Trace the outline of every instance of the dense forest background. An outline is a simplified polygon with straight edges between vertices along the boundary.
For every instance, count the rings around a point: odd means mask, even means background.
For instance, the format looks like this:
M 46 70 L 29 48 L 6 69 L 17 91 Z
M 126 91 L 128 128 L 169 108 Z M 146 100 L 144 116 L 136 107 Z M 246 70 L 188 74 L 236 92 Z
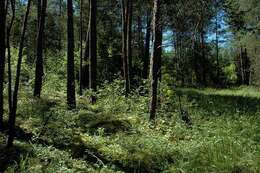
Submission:
M 156 172 L 228 172 L 237 173 L 260 172 L 260 133 L 260 97 L 259 93 L 260 81 L 260 1 L 255 0 L 118 0 L 0 0 L 0 160 L 0 172 Z

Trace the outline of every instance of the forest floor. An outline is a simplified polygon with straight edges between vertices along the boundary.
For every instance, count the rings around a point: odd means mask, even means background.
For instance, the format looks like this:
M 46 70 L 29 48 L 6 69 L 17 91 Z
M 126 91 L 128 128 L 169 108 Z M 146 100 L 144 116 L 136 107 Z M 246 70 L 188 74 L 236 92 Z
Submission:
M 113 83 L 101 90 L 98 95 L 99 101 L 94 105 L 90 105 L 87 97 L 78 97 L 78 110 L 70 111 L 66 110 L 65 93 L 54 93 L 37 100 L 31 97 L 29 91 L 23 90 L 20 95 L 17 123 L 17 137 L 14 148 L 7 150 L 4 146 L 6 133 L 0 133 L 0 172 L 39 173 L 101 172 L 106 173 L 120 172 L 139 173 L 155 173 L 159 172 L 170 173 L 209 173 L 260 173 L 260 91 L 254 88 L 243 87 L 228 89 L 202 89 L 182 88 L 173 90 L 165 86 L 160 93 L 160 107 L 156 123 L 148 123 L 148 97 L 142 95 L 140 90 L 135 92 L 128 99 L 121 95 L 119 84 Z M 180 102 L 177 96 L 181 96 L 181 108 L 188 113 L 192 120 L 192 126 L 188 126 L 180 119 Z

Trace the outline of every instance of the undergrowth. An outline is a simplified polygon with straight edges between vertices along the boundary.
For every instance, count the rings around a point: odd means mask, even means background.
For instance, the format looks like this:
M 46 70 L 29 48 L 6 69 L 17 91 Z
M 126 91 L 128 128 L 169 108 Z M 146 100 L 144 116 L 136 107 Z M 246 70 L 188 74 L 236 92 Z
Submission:
M 243 87 L 223 90 L 217 89 L 173 89 L 167 85 L 163 86 L 159 94 L 160 102 L 156 123 L 148 123 L 148 106 L 149 100 L 146 87 L 137 89 L 127 98 L 123 96 L 122 85 L 121 81 L 116 81 L 99 89 L 97 95 L 98 101 L 94 106 L 89 103 L 89 91 L 83 96 L 77 98 L 78 104 L 76 110 L 68 111 L 64 101 L 67 95 L 59 90 L 47 94 L 40 99 L 32 98 L 27 89 L 22 89 L 18 109 L 17 125 L 25 134 L 29 134 L 29 139 L 18 133 L 14 147 L 11 152 L 4 149 L 5 135 L 0 133 L 1 148 L 0 161 L 0 171 L 11 172 L 102 172 L 156 173 L 161 172 L 169 173 L 210 172 L 233 173 L 260 173 L 260 116 L 259 106 L 260 97 L 256 89 Z M 180 118 L 179 104 L 192 117 L 192 127 L 188 127 Z

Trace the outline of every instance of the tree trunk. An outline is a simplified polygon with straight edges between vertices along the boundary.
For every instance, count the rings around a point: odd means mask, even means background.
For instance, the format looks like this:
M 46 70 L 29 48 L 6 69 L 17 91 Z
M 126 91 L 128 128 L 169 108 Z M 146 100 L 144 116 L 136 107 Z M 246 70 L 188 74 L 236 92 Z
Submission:
M 150 78 L 151 82 L 150 101 L 150 120 L 154 120 L 156 118 L 157 100 L 157 90 L 158 86 L 159 70 L 160 67 L 159 67 L 161 59 L 161 48 L 162 32 L 160 8 L 161 1 L 159 0 L 154 0 L 153 19 L 153 32 L 154 38 L 153 45 L 153 49 L 150 67 Z
M 15 0 L 11 0 L 11 5 L 12 15 L 10 23 L 7 29 L 7 47 L 8 53 L 7 57 L 8 65 L 8 100 L 9 110 L 9 114 L 11 114 L 12 108 L 12 103 L 13 105 L 12 98 L 12 79 L 11 62 L 11 58 L 10 41 L 11 31 L 12 29 L 15 17 Z
M 42 5 L 42 0 L 37 0 L 37 18 L 38 26 L 39 28 L 41 15 Z
M 47 0 L 42 0 L 41 14 L 40 14 L 38 31 L 37 40 L 37 46 L 36 61 L 35 78 L 34 95 L 35 97 L 39 97 L 41 96 L 42 84 L 42 79 L 44 74 L 43 67 L 43 43 L 45 24 L 45 20 L 47 4 Z
M 67 54 L 67 104 L 69 109 L 75 109 L 76 107 L 75 88 L 75 84 L 74 65 L 74 36 L 73 17 L 73 5 L 72 0 L 67 0 L 67 18 L 68 16 L 67 23 L 67 37 L 68 41 Z
M 202 85 L 205 86 L 206 84 L 206 69 L 205 62 L 206 58 L 205 45 L 204 32 L 202 29 L 201 34 L 201 60 L 200 62 L 202 74 Z
M 83 91 L 82 82 L 81 77 L 82 79 L 82 74 L 83 58 L 83 15 L 82 17 L 83 13 L 83 0 L 80 0 L 80 63 L 79 78 L 79 95 L 81 95 L 82 97 Z
M 6 19 L 5 0 L 1 0 L 0 3 L 0 130 L 3 126 L 3 114 L 4 112 L 3 107 L 4 102 L 3 93 L 4 86 L 3 88 L 4 83 L 4 79 L 5 63 L 5 57 L 6 45 L 5 41 L 6 37 L 6 30 L 5 32 L 6 26 Z
M 90 89 L 94 92 L 96 92 L 97 88 L 97 42 L 96 23 L 96 13 L 97 9 L 96 0 L 90 0 L 90 23 L 89 42 L 89 56 L 90 60 L 89 71 L 89 75 Z M 97 102 L 96 101 L 96 97 L 93 95 L 92 94 L 91 101 L 93 103 Z
M 216 27 L 215 25 L 216 29 L 216 53 L 217 67 L 217 84 L 221 83 L 220 82 L 220 70 L 219 55 L 219 39 L 218 24 L 219 26 L 218 22 L 219 24 L 218 19 L 218 15 L 217 13 L 216 20 Z
M 16 116 L 17 104 L 19 87 L 20 79 L 21 66 L 22 62 L 23 52 L 25 38 L 25 34 L 27 29 L 27 23 L 30 10 L 31 2 L 31 0 L 28 0 L 27 8 L 23 23 L 22 27 L 20 44 L 19 45 L 18 59 L 17 66 L 16 77 L 14 89 L 13 96 L 13 100 L 12 109 L 9 115 L 9 135 L 7 143 L 7 147 L 11 147 L 13 145 L 13 141 L 15 136 L 15 124 Z
M 81 79 L 82 90 L 88 88 L 89 88 L 89 61 L 88 63 L 89 59 L 89 36 L 90 24 L 90 20 L 88 23 L 88 27 L 86 36 L 85 41 L 86 45 L 85 46 L 84 58 L 82 59 L 81 66 L 82 71 L 81 72 L 81 77 L 80 81 Z M 83 61 L 88 62 L 87 64 L 83 65 Z
M 133 75 L 131 70 L 132 68 L 132 43 L 131 45 L 132 41 L 132 7 L 133 9 L 132 4 L 132 0 L 127 0 L 127 12 L 126 16 L 127 20 L 127 58 L 129 62 L 129 71 L 130 81 L 132 81 Z M 130 84 L 129 83 L 131 89 L 131 82 Z
M 149 66 L 150 52 L 150 47 L 151 31 L 151 18 L 149 10 L 147 12 L 146 30 L 145 43 L 145 49 L 143 61 L 143 78 L 146 79 L 148 78 L 148 70 Z
M 139 48 L 138 53 L 138 58 L 142 58 L 142 60 L 144 55 L 143 51 L 144 53 L 144 47 L 143 36 L 142 27 L 143 29 L 142 24 L 142 18 L 143 17 L 139 16 L 137 18 L 137 24 L 138 40 L 138 50 Z
M 129 69 L 129 62 L 127 54 L 127 17 L 127 13 L 125 5 L 125 0 L 121 0 L 122 16 L 122 51 L 123 67 L 125 88 L 125 95 L 127 96 L 129 94 L 130 90 L 130 86 Z

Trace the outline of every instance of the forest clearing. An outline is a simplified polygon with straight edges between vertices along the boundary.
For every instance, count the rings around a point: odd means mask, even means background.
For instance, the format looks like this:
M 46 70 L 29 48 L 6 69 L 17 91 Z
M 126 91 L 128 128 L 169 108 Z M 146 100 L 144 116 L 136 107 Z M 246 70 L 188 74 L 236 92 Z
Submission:
M 0 173 L 156 173 L 260 173 L 260 46 L 260 0 L 114 0 L 0 0 Z

